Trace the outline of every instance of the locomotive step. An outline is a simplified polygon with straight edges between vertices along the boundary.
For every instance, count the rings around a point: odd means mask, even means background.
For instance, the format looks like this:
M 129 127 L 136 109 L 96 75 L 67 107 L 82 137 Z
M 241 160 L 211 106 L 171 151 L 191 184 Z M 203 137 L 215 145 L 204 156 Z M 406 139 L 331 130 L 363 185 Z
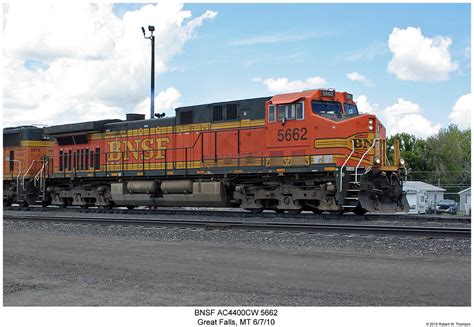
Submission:
M 358 200 L 360 199 L 357 197 L 346 197 L 345 200 L 349 200 L 350 201 L 355 200 L 353 201 Z

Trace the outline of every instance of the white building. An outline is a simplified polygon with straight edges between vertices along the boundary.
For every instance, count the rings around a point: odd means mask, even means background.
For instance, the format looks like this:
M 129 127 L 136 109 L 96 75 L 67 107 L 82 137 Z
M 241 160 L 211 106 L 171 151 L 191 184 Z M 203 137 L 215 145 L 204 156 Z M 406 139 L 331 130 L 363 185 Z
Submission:
M 468 188 L 459 192 L 458 193 L 460 197 L 459 205 L 459 212 L 464 213 L 470 216 L 471 212 L 471 187 Z
M 444 199 L 444 195 L 445 189 L 420 181 L 408 181 L 403 183 L 403 189 L 407 194 L 407 199 L 410 205 L 409 213 L 424 213 L 427 211 L 433 210 L 438 202 Z

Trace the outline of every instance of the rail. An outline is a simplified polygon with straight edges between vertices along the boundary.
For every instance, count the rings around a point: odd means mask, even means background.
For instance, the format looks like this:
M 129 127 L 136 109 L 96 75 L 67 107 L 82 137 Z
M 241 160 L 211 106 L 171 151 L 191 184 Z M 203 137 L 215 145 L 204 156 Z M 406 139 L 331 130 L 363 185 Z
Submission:
M 471 228 L 443 227 L 411 226 L 351 224 L 337 224 L 306 222 L 286 222 L 266 221 L 254 219 L 253 220 L 203 219 L 195 219 L 139 218 L 99 217 L 89 216 L 85 217 L 69 216 L 34 216 L 28 215 L 20 216 L 4 215 L 4 220 L 53 222 L 110 225 L 175 227 L 184 228 L 199 228 L 208 229 L 274 231 L 280 232 L 333 233 L 356 234 L 397 235 L 435 237 L 448 237 L 471 238 Z
M 380 138 L 375 138 L 373 141 L 372 145 L 370 146 L 360 159 L 355 169 L 355 183 L 358 183 L 358 169 L 363 160 L 367 154 L 375 145 L 379 139 Z
M 334 221 L 393 221 L 424 222 L 461 223 L 471 225 L 471 218 L 467 216 L 437 215 L 416 215 L 401 213 L 391 214 L 371 213 L 367 213 L 363 215 L 345 214 L 344 215 L 327 213 L 315 214 L 309 211 L 296 214 L 292 213 L 280 213 L 271 211 L 267 211 L 257 214 L 240 209 L 212 208 L 194 208 L 172 207 L 150 208 L 142 207 L 130 209 L 125 207 L 107 208 L 94 207 L 84 208 L 73 206 L 62 208 L 54 206 L 43 207 L 43 206 L 32 205 L 27 208 L 19 206 L 3 207 L 4 212 L 17 212 L 28 211 L 31 215 L 31 212 L 79 214 L 101 214 L 120 215 L 135 216 L 139 215 L 156 217 L 164 215 L 171 216 L 191 216 L 214 217 L 254 218 L 258 217 L 262 219 L 283 218 L 288 220 L 297 219 L 308 219 L 314 222 L 315 220 Z

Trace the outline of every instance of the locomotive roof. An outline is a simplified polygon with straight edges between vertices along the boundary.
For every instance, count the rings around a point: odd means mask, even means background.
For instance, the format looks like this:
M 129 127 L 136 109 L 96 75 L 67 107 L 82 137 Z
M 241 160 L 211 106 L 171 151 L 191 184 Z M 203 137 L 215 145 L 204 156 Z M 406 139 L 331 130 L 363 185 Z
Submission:
M 43 129 L 43 127 L 39 127 L 31 125 L 22 125 L 24 126 L 9 127 L 5 127 L 3 130 L 4 134 L 7 133 L 12 133 L 17 132 L 21 130 L 25 130 L 27 129 L 34 130 Z
M 237 109 L 237 114 L 236 118 L 230 119 L 223 119 L 221 122 L 244 119 L 264 119 L 265 113 L 265 102 L 272 98 L 270 97 L 261 97 L 259 98 L 255 98 L 218 102 L 196 105 L 179 107 L 175 109 L 176 116 L 156 119 L 133 120 L 129 121 L 125 120 L 118 120 L 104 125 L 103 129 L 107 131 L 117 131 L 130 129 L 149 128 L 170 126 L 189 123 L 182 122 L 181 112 L 192 112 L 192 119 L 191 123 L 205 123 L 212 122 L 213 114 L 213 108 L 219 106 L 225 109 L 227 105 L 235 105 Z
M 163 118 L 153 119 L 126 120 L 114 119 L 84 122 L 69 124 L 58 125 L 45 128 L 45 134 L 55 135 L 62 134 L 69 134 L 89 132 L 118 131 L 132 129 L 160 127 L 188 124 L 231 121 L 245 119 L 249 119 L 253 120 L 265 118 L 265 102 L 271 100 L 272 104 L 287 103 L 291 103 L 303 98 L 312 97 L 322 89 L 313 89 L 295 93 L 278 94 L 273 96 L 234 100 L 217 102 L 188 106 L 179 107 L 175 109 L 176 116 Z M 216 120 L 214 114 L 215 109 L 223 112 Z M 342 94 L 347 92 L 336 92 Z M 232 114 L 227 113 L 233 110 Z
M 107 119 L 109 120 L 104 120 L 84 122 L 68 124 L 59 125 L 47 127 L 45 129 L 45 134 L 53 135 L 58 134 L 68 134 L 72 133 L 102 131 L 104 127 L 107 123 L 118 122 L 121 120 L 115 119 Z
M 18 146 L 20 143 L 20 141 L 39 141 L 44 140 L 44 128 L 35 126 L 28 126 L 8 127 L 3 129 L 3 147 L 12 146 Z
M 313 90 L 306 90 L 301 92 L 297 92 L 281 94 L 274 95 L 271 99 L 272 104 L 276 104 L 291 103 L 295 102 L 303 98 L 310 97 L 314 96 L 319 90 L 315 89 Z
M 138 120 L 128 121 L 120 121 L 109 123 L 104 126 L 104 129 L 108 131 L 117 131 L 130 129 L 149 128 L 169 126 L 174 126 L 175 117 L 167 117 L 169 118 L 149 119 Z

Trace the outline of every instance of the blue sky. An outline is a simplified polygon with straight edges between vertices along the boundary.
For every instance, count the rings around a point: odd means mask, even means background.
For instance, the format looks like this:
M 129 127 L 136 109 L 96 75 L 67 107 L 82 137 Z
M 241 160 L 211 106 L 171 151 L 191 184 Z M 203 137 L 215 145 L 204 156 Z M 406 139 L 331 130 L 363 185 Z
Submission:
M 123 118 L 128 111 L 148 113 L 150 44 L 142 36 L 140 26 L 155 25 L 157 38 L 156 107 L 171 116 L 176 106 L 264 96 L 321 87 L 351 92 L 357 100 L 359 108 L 377 115 L 387 127 L 390 133 L 409 132 L 424 138 L 453 122 L 464 128 L 469 127 L 473 98 L 471 92 L 470 4 L 184 4 L 165 2 L 158 4 L 99 4 L 75 3 L 44 6 L 39 3 L 19 3 L 6 4 L 4 30 L 4 125 L 9 126 L 32 123 L 56 124 L 107 118 Z
M 182 92 L 181 102 L 185 105 L 222 100 L 261 96 L 271 94 L 263 84 L 251 80 L 256 77 L 263 78 L 286 77 L 290 80 L 300 80 L 312 76 L 321 76 L 326 79 L 328 87 L 351 92 L 356 96 L 363 94 L 382 108 L 391 105 L 401 98 L 417 103 L 431 120 L 444 126 L 448 124 L 448 115 L 457 99 L 471 90 L 470 71 L 470 56 L 466 55 L 470 44 L 470 4 L 241 4 L 186 4 L 184 8 L 198 14 L 209 9 L 219 13 L 213 21 L 201 27 L 196 37 L 187 43 L 182 53 L 174 58 L 170 64 L 171 70 L 157 78 L 158 89 L 173 86 Z M 394 28 L 420 27 L 425 37 L 448 36 L 453 40 L 450 50 L 452 61 L 459 63 L 459 68 L 450 74 L 449 81 L 412 81 L 400 80 L 387 72 L 387 65 L 392 56 L 387 44 L 388 38 Z M 372 81 L 374 86 L 348 80 L 346 74 L 353 71 L 360 72 Z M 273 37 L 282 41 L 270 42 Z

